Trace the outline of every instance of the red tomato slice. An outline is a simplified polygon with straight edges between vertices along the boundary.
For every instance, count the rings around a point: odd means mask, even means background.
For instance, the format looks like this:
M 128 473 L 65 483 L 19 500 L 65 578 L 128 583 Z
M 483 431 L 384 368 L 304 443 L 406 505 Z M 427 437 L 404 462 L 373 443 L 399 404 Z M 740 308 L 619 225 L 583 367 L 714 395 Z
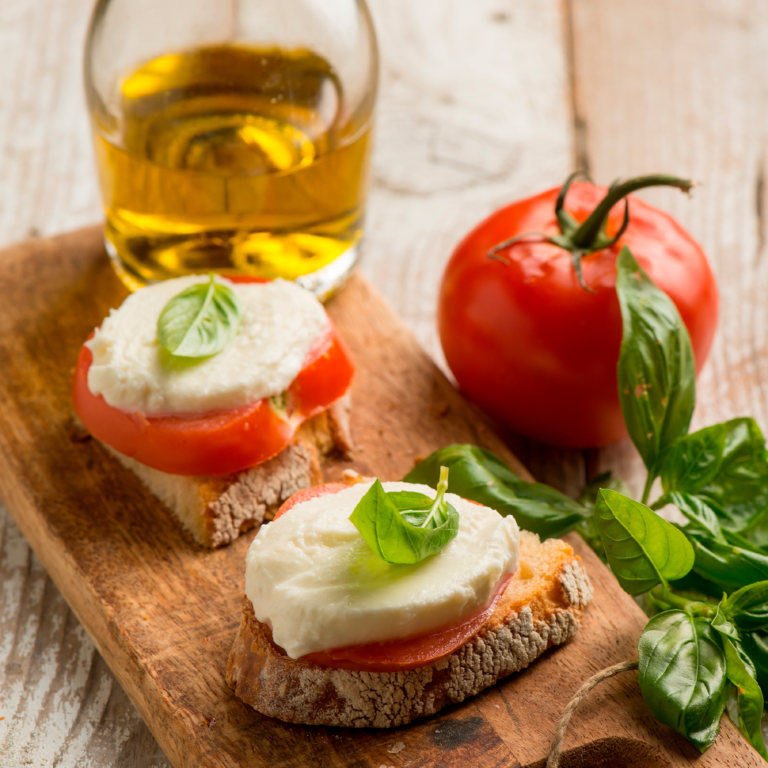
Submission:
M 272 408 L 267 398 L 242 407 L 204 414 L 155 417 L 136 412 L 131 413 L 109 406 L 102 396 L 92 394 L 87 385 L 88 371 L 93 359 L 91 351 L 85 345 L 81 349 L 73 381 L 73 404 L 78 415 L 91 435 L 123 454 L 159 471 L 182 475 L 212 475 L 236 472 L 260 464 L 278 453 L 288 445 L 301 423 L 324 410 L 348 390 L 354 374 L 352 358 L 335 326 L 329 321 L 328 330 L 309 353 L 302 370 L 287 390 L 290 414 L 286 420 Z
M 348 484 L 342 483 L 329 483 L 316 486 L 296 492 L 285 501 L 274 516 L 273 521 L 276 520 L 298 504 L 322 496 L 336 493 L 347 488 L 352 487 Z
M 430 633 L 416 637 L 370 644 L 345 647 L 307 654 L 302 659 L 321 666 L 358 671 L 381 672 L 403 671 L 425 666 L 447 656 L 465 643 L 477 633 L 493 612 L 513 576 L 509 576 L 499 585 L 491 603 L 456 625 Z
M 349 646 L 306 654 L 302 659 L 320 666 L 357 671 L 382 672 L 404 671 L 425 666 L 447 656 L 474 636 L 491 615 L 512 578 L 511 574 L 499 584 L 492 600 L 487 606 L 476 611 L 458 624 L 415 637 L 362 645 Z M 340 483 L 330 483 L 297 492 L 286 501 L 275 516 L 275 520 L 303 501 L 344 490 L 351 486 Z

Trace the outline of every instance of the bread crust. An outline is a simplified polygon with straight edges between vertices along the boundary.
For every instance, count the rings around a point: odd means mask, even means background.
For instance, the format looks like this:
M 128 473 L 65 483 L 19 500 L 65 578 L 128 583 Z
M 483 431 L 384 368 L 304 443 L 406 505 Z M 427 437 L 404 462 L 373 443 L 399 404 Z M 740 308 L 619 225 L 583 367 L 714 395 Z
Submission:
M 105 446 L 120 463 L 139 477 L 146 487 L 166 505 L 201 546 L 216 548 L 229 544 L 243 532 L 258 526 L 286 500 L 297 491 L 322 483 L 321 459 L 335 451 L 345 456 L 353 449 L 349 427 L 349 396 L 346 395 L 325 411 L 302 424 L 292 442 L 273 458 L 257 466 L 233 474 L 210 476 L 186 476 L 169 474 L 146 466 Z
M 320 667 L 300 659 L 290 659 L 273 641 L 270 629 L 255 618 L 250 601 L 245 597 L 240 629 L 230 654 L 227 670 L 227 682 L 237 695 L 259 712 L 285 721 L 312 725 L 385 728 L 399 726 L 470 697 L 529 664 L 551 646 L 565 642 L 576 634 L 584 611 L 592 596 L 592 586 L 569 544 L 554 538 L 541 543 L 536 535 L 522 531 L 520 545 L 520 566 L 492 615 L 477 634 L 449 656 L 426 666 L 408 671 L 389 673 L 360 672 Z

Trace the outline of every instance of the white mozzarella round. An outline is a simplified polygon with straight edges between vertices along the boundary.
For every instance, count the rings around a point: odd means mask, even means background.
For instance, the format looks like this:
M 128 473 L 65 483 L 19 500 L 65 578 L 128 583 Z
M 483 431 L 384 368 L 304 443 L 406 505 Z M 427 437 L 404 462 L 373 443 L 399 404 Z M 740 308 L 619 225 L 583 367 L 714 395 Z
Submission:
M 324 332 L 329 322 L 323 307 L 311 293 L 288 281 L 276 280 L 265 283 L 233 283 L 217 276 L 236 292 L 244 308 L 238 333 L 232 341 L 216 355 L 189 365 L 169 366 L 163 361 L 157 335 L 157 320 L 168 302 L 188 287 L 209 280 L 208 276 L 189 276 L 161 282 L 141 289 L 128 297 L 119 309 L 112 311 L 87 345 L 93 353 L 93 361 L 88 374 L 88 386 L 92 393 L 103 396 L 109 405 L 130 412 L 138 411 L 148 415 L 194 414 L 242 406 L 285 391 L 301 370 L 308 353 Z
M 371 484 L 366 483 L 298 504 L 277 520 L 261 527 L 247 554 L 245 593 L 253 605 L 256 618 L 272 627 L 274 641 L 293 659 L 317 651 L 416 636 L 460 622 L 490 603 L 501 581 L 516 570 L 519 551 L 519 531 L 515 520 L 449 493 L 445 497 L 460 512 L 459 534 L 438 554 L 414 565 L 389 564 L 377 557 L 348 518 Z M 412 490 L 434 497 L 435 491 L 424 485 L 389 482 L 383 484 L 385 491 Z

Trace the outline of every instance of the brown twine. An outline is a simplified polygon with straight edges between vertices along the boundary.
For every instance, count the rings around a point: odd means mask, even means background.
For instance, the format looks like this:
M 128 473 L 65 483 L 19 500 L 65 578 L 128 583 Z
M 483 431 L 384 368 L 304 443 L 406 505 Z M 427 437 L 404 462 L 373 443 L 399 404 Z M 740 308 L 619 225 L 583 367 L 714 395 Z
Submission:
M 588 679 L 577 692 L 565 709 L 558 724 L 545 768 L 558 768 L 565 733 L 572 715 L 575 710 L 588 695 L 591 690 L 601 682 L 622 672 L 637 669 L 638 661 L 625 661 L 605 669 Z

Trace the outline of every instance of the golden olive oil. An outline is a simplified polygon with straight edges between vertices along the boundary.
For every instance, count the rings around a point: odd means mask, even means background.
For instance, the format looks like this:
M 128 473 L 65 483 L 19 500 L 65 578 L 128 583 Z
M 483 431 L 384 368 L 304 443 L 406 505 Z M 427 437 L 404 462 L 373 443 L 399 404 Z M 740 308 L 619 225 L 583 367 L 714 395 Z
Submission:
M 339 82 L 330 64 L 310 51 L 217 46 L 162 56 L 141 67 L 122 82 L 120 120 L 109 120 L 96 109 L 92 113 L 98 169 L 107 218 L 106 237 L 122 278 L 130 287 L 191 273 L 245 274 L 296 279 L 321 293 L 336 286 L 353 266 L 362 232 L 370 143 L 372 97 L 357 114 L 347 115 Z

